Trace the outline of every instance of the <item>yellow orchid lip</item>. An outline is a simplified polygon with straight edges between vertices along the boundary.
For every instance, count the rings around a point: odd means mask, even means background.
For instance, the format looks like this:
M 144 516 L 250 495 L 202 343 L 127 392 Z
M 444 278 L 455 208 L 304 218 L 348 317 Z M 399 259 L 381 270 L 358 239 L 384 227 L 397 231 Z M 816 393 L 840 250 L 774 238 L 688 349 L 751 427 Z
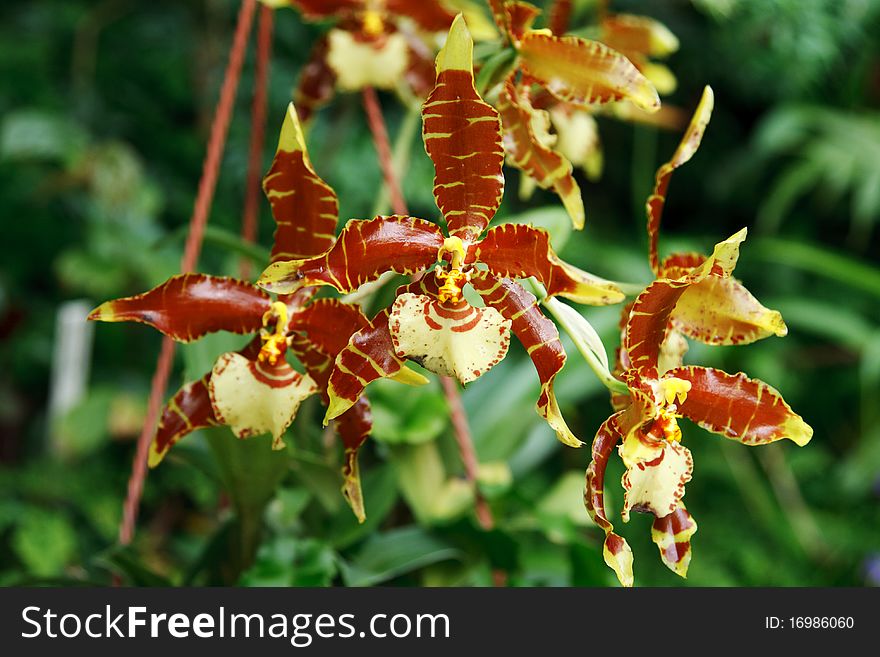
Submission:
M 276 301 L 272 303 L 271 308 L 264 313 L 262 320 L 264 329 L 261 333 L 262 344 L 257 360 L 262 363 L 267 362 L 274 367 L 283 355 L 287 347 L 287 338 L 286 334 L 288 321 L 288 313 L 287 306 L 282 302 Z M 274 333 L 270 333 L 265 330 L 274 317 L 275 321 Z

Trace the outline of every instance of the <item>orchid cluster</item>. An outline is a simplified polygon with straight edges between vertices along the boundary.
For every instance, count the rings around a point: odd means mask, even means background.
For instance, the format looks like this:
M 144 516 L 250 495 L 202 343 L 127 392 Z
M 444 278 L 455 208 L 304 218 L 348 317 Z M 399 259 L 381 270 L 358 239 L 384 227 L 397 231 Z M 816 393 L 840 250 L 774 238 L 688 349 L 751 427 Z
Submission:
M 201 274 L 180 274 L 142 295 L 106 302 L 92 313 L 91 320 L 145 322 L 175 340 L 188 343 L 216 330 L 254 336 L 241 351 L 221 354 L 211 371 L 182 387 L 166 404 L 151 451 L 149 464 L 156 465 L 176 442 L 200 427 L 223 424 L 241 438 L 270 433 L 278 450 L 302 399 L 318 393 L 345 447 L 343 493 L 361 522 L 365 517 L 356 457 L 372 426 L 366 387 L 381 377 L 416 386 L 428 380 L 408 363 L 467 385 L 506 357 L 512 332 L 527 351 L 541 382 L 535 409 L 567 447 L 584 445 L 566 423 L 554 393 L 554 380 L 567 361 L 558 330 L 543 306 L 570 332 L 584 331 L 584 318 L 556 297 L 587 306 L 624 303 L 624 287 L 575 267 L 556 256 L 548 232 L 522 223 L 491 225 L 503 197 L 505 160 L 560 197 L 576 229 L 585 226 L 585 211 L 572 166 L 588 161 L 553 149 L 551 124 L 562 142 L 565 123 L 588 118 L 602 105 L 628 103 L 644 113 L 660 108 L 658 89 L 669 91 L 671 74 L 650 59 L 673 51 L 676 39 L 658 23 L 638 17 L 604 15 L 601 25 L 605 43 L 532 28 L 539 11 L 525 2 L 490 1 L 498 29 L 514 55 L 495 86 L 495 108 L 482 97 L 475 82 L 472 38 L 462 14 L 455 16 L 439 3 L 396 0 L 289 0 L 309 18 L 336 17 L 339 21 L 316 50 L 284 119 L 276 155 L 263 184 L 277 226 L 269 265 L 256 283 Z M 647 207 L 650 265 L 656 277 L 621 312 L 621 343 L 613 369 L 593 363 L 608 387 L 615 412 L 598 428 L 586 474 L 585 507 L 604 534 L 604 559 L 625 586 L 633 584 L 632 551 L 610 522 L 604 503 L 605 468 L 616 446 L 625 467 L 623 521 L 633 510 L 654 514 L 652 536 L 667 567 L 685 577 L 696 523 L 682 501 L 694 466 L 677 421 L 685 416 L 705 429 L 751 446 L 786 438 L 804 446 L 813 432 L 770 385 L 743 375 L 683 363 L 688 338 L 714 345 L 744 344 L 787 331 L 780 314 L 761 305 L 732 275 L 746 229 L 717 244 L 711 256 L 680 252 L 659 260 L 658 233 L 671 174 L 695 154 L 712 112 L 713 96 L 708 86 L 672 160 L 660 167 Z M 338 199 L 310 162 L 300 121 L 328 99 L 333 87 L 389 86 L 424 79 L 426 35 L 449 30 L 435 61 L 422 109 L 424 147 L 434 166 L 433 194 L 443 222 L 402 215 L 349 220 L 337 235 Z M 392 302 L 371 317 L 341 298 L 315 296 L 323 286 L 347 295 L 391 272 L 410 278 L 396 290 Z M 301 374 L 287 360 L 290 353 L 301 363 Z

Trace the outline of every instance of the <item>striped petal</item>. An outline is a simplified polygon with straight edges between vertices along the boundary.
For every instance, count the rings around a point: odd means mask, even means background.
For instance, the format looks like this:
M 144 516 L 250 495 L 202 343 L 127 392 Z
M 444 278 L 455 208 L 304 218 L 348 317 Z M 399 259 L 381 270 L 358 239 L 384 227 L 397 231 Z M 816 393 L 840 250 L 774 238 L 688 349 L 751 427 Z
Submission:
M 637 461 L 626 470 L 622 478 L 622 483 L 625 493 L 622 515 L 624 522 L 628 522 L 631 510 L 653 514 L 657 517 L 664 517 L 675 510 L 685 493 L 685 484 L 691 479 L 693 470 L 693 460 L 690 451 L 679 442 L 665 442 L 655 459 Z
M 487 305 L 499 311 L 503 317 L 511 321 L 511 329 L 532 359 L 541 383 L 541 390 L 535 409 L 555 431 L 559 440 L 570 447 L 580 447 L 583 443 L 574 436 L 563 418 L 553 389 L 555 377 L 564 365 L 566 358 L 555 324 L 541 313 L 536 298 L 516 282 L 508 279 L 498 279 L 484 273 L 471 278 L 471 283 L 484 300 Z
M 387 271 L 403 274 L 417 273 L 437 261 L 438 253 L 444 242 L 443 234 L 435 224 L 419 219 L 395 215 L 377 217 L 371 220 L 350 220 L 331 248 L 322 255 L 308 259 L 273 263 L 263 273 L 256 284 L 267 290 L 282 294 L 290 293 L 305 285 L 329 285 L 341 292 L 352 292 L 364 283 L 375 280 Z
M 390 309 L 385 308 L 373 318 L 368 326 L 353 335 L 344 349 L 336 357 L 327 388 L 329 402 L 324 424 L 341 415 L 354 405 L 362 396 L 367 385 L 380 378 L 393 378 L 398 381 L 412 385 L 420 385 L 427 383 L 427 379 L 406 367 L 403 359 L 396 355 L 388 325 Z
M 654 188 L 646 203 L 647 219 L 647 228 L 649 240 L 649 262 L 655 274 L 660 273 L 658 245 L 659 230 L 669 182 L 675 169 L 688 162 L 698 149 L 710 119 L 714 104 L 714 94 L 710 86 L 706 86 L 689 125 L 683 137 L 671 159 L 660 167 L 656 172 Z
M 664 377 L 673 377 L 691 382 L 691 387 L 684 402 L 678 405 L 678 412 L 707 430 L 749 445 L 760 445 L 787 438 L 800 446 L 807 445 L 813 434 L 813 429 L 785 403 L 780 393 L 766 383 L 756 379 L 751 379 L 742 373 L 732 375 L 716 369 L 692 366 L 672 369 Z
M 691 539 L 697 530 L 697 525 L 690 513 L 686 510 L 684 504 L 680 502 L 675 511 L 661 518 L 655 518 L 652 527 L 652 540 L 658 546 L 662 560 L 667 567 L 679 576 L 685 578 L 692 556 Z
M 560 100 L 583 106 L 587 106 L 622 100 L 628 100 L 644 111 L 657 111 L 660 106 L 659 96 L 653 86 L 626 57 L 599 42 L 571 36 L 559 37 L 541 32 L 529 32 L 522 39 L 519 50 L 522 71 L 535 80 Z
M 472 63 L 473 41 L 460 14 L 451 27 L 447 41 L 436 60 L 437 78 L 435 86 L 422 108 L 424 141 L 426 150 L 434 165 L 434 197 L 447 223 L 450 234 L 469 242 L 475 240 L 490 222 L 500 204 L 504 186 L 502 168 L 504 156 L 499 113 L 479 97 L 474 86 Z
M 510 339 L 509 334 L 511 323 L 493 308 L 475 308 L 465 301 L 443 303 L 429 296 L 404 293 L 397 297 L 392 307 L 389 319 L 389 329 L 396 354 L 401 358 L 407 358 L 438 374 L 455 377 L 463 384 L 473 381 L 503 359 L 507 352 Z
M 746 235 L 746 228 L 716 245 L 712 255 L 679 279 L 658 279 L 648 286 L 637 298 L 630 313 L 625 330 L 625 348 L 632 367 L 645 378 L 657 378 L 657 371 L 660 346 L 664 341 L 673 311 L 682 296 L 691 286 L 699 283 L 711 276 L 723 278 L 729 277 L 737 262 L 740 246 Z
M 328 403 L 326 389 L 333 363 L 336 357 L 347 345 L 352 335 L 369 326 L 369 321 L 363 314 L 358 306 L 344 303 L 336 299 L 318 299 L 305 308 L 292 315 L 289 324 L 289 330 L 297 335 L 291 337 L 291 349 L 321 389 L 325 404 Z
M 213 368 L 208 386 L 212 404 L 218 421 L 229 426 L 240 439 L 268 433 L 273 436 L 272 448 L 278 450 L 284 447 L 282 436 L 294 417 L 301 401 L 318 390 L 317 384 L 307 375 L 298 374 L 283 358 L 275 365 L 248 359 L 240 354 L 229 352 L 220 357 Z
M 545 110 L 537 110 L 532 107 L 527 97 L 519 93 L 512 80 L 508 79 L 499 96 L 498 107 L 504 129 L 503 143 L 509 162 L 530 176 L 544 189 L 552 188 L 562 201 L 576 229 L 582 229 L 585 221 L 585 211 L 580 189 L 572 174 L 572 164 L 560 153 L 544 145 L 535 132 L 535 124 L 544 123 L 543 132 L 547 132 L 550 117 Z
M 273 216 L 277 224 L 271 256 L 271 262 L 308 258 L 325 252 L 333 245 L 338 218 L 338 202 L 335 192 L 316 173 L 310 161 L 302 129 L 294 105 L 290 104 L 283 123 L 275 156 L 271 167 L 263 180 L 263 189 L 271 205 Z
M 549 235 L 546 231 L 523 224 L 503 224 L 489 230 L 481 241 L 471 247 L 467 261 L 485 263 L 494 275 L 501 278 L 525 278 L 533 276 L 544 285 L 549 296 L 563 296 L 581 304 L 602 305 L 618 303 L 625 298 L 617 286 L 610 282 L 583 271 L 561 260 L 552 249 Z
M 181 342 L 190 342 L 212 332 L 223 331 L 239 334 L 253 333 L 261 328 L 263 314 L 271 307 L 270 297 L 254 285 L 232 278 L 189 273 L 177 275 L 149 291 L 142 294 L 106 302 L 91 312 L 88 319 L 97 321 L 114 322 L 129 321 L 148 324 L 167 336 Z
M 215 416 L 208 389 L 210 372 L 199 380 L 185 384 L 167 403 L 158 424 L 157 432 L 151 444 L 148 460 L 149 467 L 155 467 L 162 461 L 169 450 L 185 436 L 198 429 L 220 424 Z
M 592 458 L 586 472 L 584 500 L 585 506 L 594 523 L 606 532 L 603 547 L 603 555 L 605 562 L 615 573 L 623 586 L 628 587 L 633 586 L 633 556 L 631 548 L 623 538 L 614 532 L 605 507 L 604 488 L 605 473 L 609 458 L 621 436 L 614 426 L 621 413 L 617 413 L 606 420 L 600 427 L 592 444 Z

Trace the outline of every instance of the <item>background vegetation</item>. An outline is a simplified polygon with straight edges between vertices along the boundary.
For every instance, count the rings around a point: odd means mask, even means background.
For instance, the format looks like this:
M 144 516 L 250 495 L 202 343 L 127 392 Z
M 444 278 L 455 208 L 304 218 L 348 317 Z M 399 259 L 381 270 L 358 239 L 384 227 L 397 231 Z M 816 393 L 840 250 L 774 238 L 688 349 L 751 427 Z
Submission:
M 537 379 L 521 348 L 463 393 L 484 473 L 481 484 L 498 526 L 484 533 L 474 518 L 438 385 L 419 391 L 375 383 L 376 432 L 361 457 L 369 521 L 359 527 L 338 491 L 338 448 L 318 430 L 321 411 L 314 399 L 303 407 L 281 456 L 269 454 L 267 438 L 237 444 L 227 431 L 187 438 L 147 480 L 138 535 L 130 550 L 114 547 L 122 502 L 159 342 L 156 332 L 134 325 L 97 326 L 86 395 L 60 417 L 50 417 L 47 406 L 59 304 L 81 298 L 89 305 L 151 287 L 176 271 L 237 6 L 235 1 L 46 0 L 0 4 L 0 200 L 4 244 L 0 278 L 0 584 L 108 582 L 113 572 L 136 584 L 237 582 L 248 585 L 490 584 L 493 570 L 504 569 L 511 585 L 612 585 L 615 575 L 602 564 L 600 533 L 590 525 L 580 499 L 589 451 L 563 448 L 533 410 Z M 880 585 L 880 201 L 880 7 L 875 0 L 614 0 L 613 9 L 658 17 L 681 39 L 681 49 L 668 60 L 680 86 L 667 102 L 691 112 L 706 82 L 716 90 L 716 109 L 701 150 L 672 180 L 660 249 L 691 247 L 703 251 L 744 225 L 751 229 L 736 273 L 765 305 L 783 311 L 790 335 L 739 348 L 691 347 L 691 361 L 746 371 L 773 384 L 816 430 L 811 445 L 746 449 L 687 425 L 684 436 L 697 464 L 686 502 L 700 525 L 689 578 L 685 583 L 663 567 L 649 538 L 650 520 L 638 514 L 623 531 L 634 547 L 637 585 Z M 527 204 L 517 200 L 518 173 L 511 170 L 501 218 L 517 215 L 553 227 L 565 259 L 618 281 L 649 281 L 643 207 L 655 169 L 673 150 L 680 134 L 600 118 L 606 166 L 600 182 L 582 182 L 589 215 L 585 232 L 571 235 L 555 197 L 541 193 Z M 358 96 L 340 96 L 319 117 L 308 138 L 317 170 L 339 191 L 342 218 L 370 216 L 381 178 Z M 246 66 L 200 270 L 234 273 L 245 176 L 252 67 Z M 265 510 L 263 542 L 251 567 L 235 561 L 228 473 L 218 468 L 209 444 L 242 461 L 274 458 L 281 485 Z M 291 88 L 321 25 L 306 25 L 290 10 L 277 12 L 265 163 L 269 160 Z M 606 393 L 573 350 L 557 387 L 564 412 L 575 433 L 587 441 L 610 411 Z M 434 218 L 430 163 L 416 138 L 404 187 L 413 215 Z M 182 350 L 172 385 L 203 371 L 228 344 L 216 338 Z M 608 346 L 616 345 L 617 308 L 588 312 Z M 406 113 L 390 95 L 382 97 L 393 140 Z M 611 503 L 620 506 L 619 464 L 609 472 Z M 260 219 L 263 246 L 272 238 L 267 204 Z M 261 479 L 246 488 L 254 501 L 271 491 Z

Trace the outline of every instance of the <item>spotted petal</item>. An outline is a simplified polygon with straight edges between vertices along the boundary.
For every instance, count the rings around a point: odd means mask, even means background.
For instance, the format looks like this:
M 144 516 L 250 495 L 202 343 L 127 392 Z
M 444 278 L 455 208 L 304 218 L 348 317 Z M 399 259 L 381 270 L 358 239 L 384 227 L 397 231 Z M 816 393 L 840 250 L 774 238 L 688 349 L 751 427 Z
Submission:
M 298 374 L 283 358 L 276 366 L 249 359 L 240 354 L 229 352 L 221 356 L 214 365 L 208 387 L 217 420 L 229 426 L 239 438 L 247 438 L 269 432 L 273 437 L 272 449 L 284 449 L 283 434 L 292 421 L 302 400 L 316 392 L 319 388 L 308 375 Z
M 519 50 L 521 66 L 524 73 L 534 79 L 560 100 L 583 106 L 587 106 L 622 100 L 628 100 L 645 111 L 657 111 L 661 105 L 654 87 L 626 57 L 599 42 L 571 36 L 560 37 L 540 32 L 529 32 L 522 39 Z
M 290 104 L 283 123 L 275 156 L 271 168 L 263 180 L 263 188 L 272 208 L 272 213 L 277 225 L 271 256 L 271 262 L 308 258 L 325 252 L 333 245 L 338 217 L 338 202 L 335 192 L 316 173 L 310 161 L 302 129 L 294 105 Z
M 261 328 L 263 314 L 270 308 L 271 302 L 267 294 L 251 284 L 232 278 L 189 273 L 177 275 L 149 291 L 142 294 L 106 302 L 91 312 L 88 319 L 109 322 L 131 321 L 148 324 L 164 334 L 180 342 L 190 342 L 215 331 L 224 331 L 240 334 L 253 333 Z
M 623 474 L 622 483 L 625 493 L 622 515 L 624 522 L 628 522 L 631 510 L 653 513 L 657 517 L 664 517 L 675 510 L 685 493 L 685 485 L 691 478 L 693 470 L 693 461 L 690 451 L 678 442 L 666 442 L 656 458 L 646 461 L 638 461 Z
M 358 451 L 367 439 L 372 428 L 372 417 L 370 405 L 366 397 L 362 397 L 335 421 L 336 429 L 343 441 L 344 451 L 342 472 L 343 478 L 342 493 L 360 523 L 364 522 L 366 518 L 358 464 Z
M 332 247 L 322 255 L 308 259 L 273 263 L 262 274 L 257 284 L 269 291 L 286 294 L 308 285 L 329 285 L 342 292 L 352 292 L 364 283 L 375 280 L 388 270 L 401 274 L 415 274 L 437 261 L 438 253 L 444 242 L 443 234 L 437 226 L 424 220 L 396 215 L 377 217 L 371 220 L 350 220 Z
M 624 299 L 623 293 L 612 283 L 581 270 L 561 260 L 552 249 L 549 235 L 546 231 L 522 224 L 503 224 L 489 230 L 483 240 L 474 245 L 468 255 L 468 261 L 485 263 L 494 275 L 503 278 L 525 278 L 533 276 L 544 285 L 549 296 L 563 296 L 582 304 L 601 305 L 617 303 Z
M 558 440 L 571 447 L 580 447 L 583 443 L 574 436 L 562 416 L 553 388 L 555 377 L 564 365 L 566 358 L 555 324 L 541 313 L 536 298 L 516 282 L 508 279 L 497 279 L 485 273 L 472 278 L 471 283 L 484 300 L 487 305 L 498 310 L 502 316 L 511 321 L 511 329 L 528 353 L 537 371 L 542 386 L 536 407 L 538 414 L 545 419 L 557 434 Z
M 437 78 L 435 86 L 422 108 L 424 144 L 435 168 L 434 189 L 435 199 L 446 221 L 450 234 L 469 242 L 477 238 L 490 222 L 500 204 L 504 186 L 502 170 L 504 152 L 502 144 L 500 119 L 497 111 L 481 99 L 474 87 L 472 60 L 473 43 L 463 18 L 459 14 L 451 27 L 447 41 L 436 60 Z
M 560 153 L 544 145 L 535 132 L 535 122 L 549 123 L 549 118 L 545 110 L 539 110 L 532 107 L 527 97 L 519 93 L 512 79 L 508 79 L 499 96 L 498 107 L 504 129 L 503 143 L 509 162 L 530 176 L 544 189 L 553 189 L 562 201 L 576 229 L 582 229 L 586 218 L 580 189 L 572 174 L 572 164 Z
M 688 337 L 713 345 L 726 345 L 747 344 L 772 335 L 783 336 L 787 335 L 787 328 L 780 313 L 765 307 L 736 279 L 711 276 L 691 286 L 681 295 L 671 316 L 672 326 Z
M 429 296 L 404 293 L 397 297 L 392 307 L 389 319 L 389 327 L 395 351 L 399 357 L 414 360 L 427 369 L 441 375 L 456 377 L 462 384 L 473 381 L 497 364 L 507 353 L 511 323 L 493 308 L 475 308 L 465 301 L 443 303 Z
M 600 427 L 592 444 L 592 458 L 586 472 L 584 503 L 591 518 L 605 533 L 603 548 L 603 555 L 605 562 L 615 573 L 623 586 L 630 588 L 633 584 L 633 556 L 631 548 L 623 538 L 614 532 L 605 507 L 604 488 L 604 481 L 608 460 L 620 437 L 615 425 L 620 412 L 605 421 Z
M 402 79 L 409 65 L 409 48 L 405 37 L 397 32 L 382 35 L 374 39 L 364 39 L 348 30 L 340 29 L 333 29 L 328 33 L 329 46 L 326 64 L 335 72 L 337 86 L 344 91 L 358 91 L 368 87 L 391 89 Z
M 692 556 L 691 539 L 697 530 L 697 525 L 690 513 L 686 510 L 684 504 L 680 502 L 675 511 L 661 518 L 655 518 L 652 527 L 652 540 L 658 546 L 662 560 L 667 567 L 681 577 L 686 577 L 690 561 Z
M 787 438 L 800 446 L 807 444 L 813 435 L 813 429 L 785 402 L 780 393 L 766 383 L 756 379 L 751 379 L 741 372 L 733 375 L 711 368 L 690 366 L 670 370 L 665 376 L 678 378 L 691 382 L 691 387 L 684 402 L 678 405 L 678 412 L 708 430 L 749 445 L 764 444 Z
M 649 240 L 649 261 L 654 274 L 659 274 L 658 234 L 669 182 L 675 169 L 688 162 L 698 149 L 711 116 L 714 105 L 714 94 L 710 86 L 706 86 L 689 125 L 683 137 L 671 159 L 660 167 L 656 172 L 654 188 L 646 203 L 648 236 Z

